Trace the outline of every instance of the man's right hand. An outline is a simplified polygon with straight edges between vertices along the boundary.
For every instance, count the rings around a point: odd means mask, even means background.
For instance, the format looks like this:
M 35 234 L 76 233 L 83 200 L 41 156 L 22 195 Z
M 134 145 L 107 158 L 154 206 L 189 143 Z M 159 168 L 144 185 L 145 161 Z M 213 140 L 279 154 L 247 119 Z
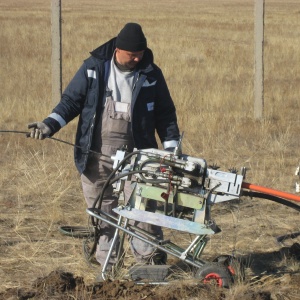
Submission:
M 51 130 L 47 125 L 42 122 L 36 122 L 28 124 L 28 129 L 31 129 L 31 132 L 27 136 L 35 139 L 39 139 L 42 140 L 46 138 L 51 135 Z

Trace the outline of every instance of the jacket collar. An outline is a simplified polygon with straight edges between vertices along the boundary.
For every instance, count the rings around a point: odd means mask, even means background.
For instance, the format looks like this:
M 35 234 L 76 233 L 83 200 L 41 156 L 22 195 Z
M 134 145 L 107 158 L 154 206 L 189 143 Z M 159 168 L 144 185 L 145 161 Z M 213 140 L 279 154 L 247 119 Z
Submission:
M 112 59 L 116 46 L 115 47 L 116 41 L 116 37 L 114 37 L 91 52 L 90 53 L 94 58 L 106 61 Z M 145 51 L 143 58 L 139 64 L 137 65 L 138 69 L 143 70 L 145 70 L 149 68 L 152 69 L 152 66 L 150 66 L 154 61 L 153 53 L 152 53 L 151 49 L 147 48 Z

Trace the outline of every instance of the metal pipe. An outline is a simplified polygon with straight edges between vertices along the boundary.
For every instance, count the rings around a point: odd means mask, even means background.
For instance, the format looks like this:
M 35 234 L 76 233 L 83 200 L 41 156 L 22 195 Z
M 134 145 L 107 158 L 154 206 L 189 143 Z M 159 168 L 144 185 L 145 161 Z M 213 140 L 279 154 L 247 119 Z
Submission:
M 164 247 L 137 234 L 123 227 L 118 224 L 116 224 L 104 218 L 100 215 L 95 212 L 93 208 L 89 208 L 85 210 L 88 214 L 115 227 L 115 228 L 123 231 L 131 236 L 133 236 L 141 240 L 142 241 L 147 243 L 163 251 L 180 259 L 181 259 L 187 263 L 196 267 L 202 267 L 205 263 L 202 261 L 193 261 L 188 258 L 182 259 L 181 257 L 182 253 L 177 254 L 173 251 L 169 250 Z

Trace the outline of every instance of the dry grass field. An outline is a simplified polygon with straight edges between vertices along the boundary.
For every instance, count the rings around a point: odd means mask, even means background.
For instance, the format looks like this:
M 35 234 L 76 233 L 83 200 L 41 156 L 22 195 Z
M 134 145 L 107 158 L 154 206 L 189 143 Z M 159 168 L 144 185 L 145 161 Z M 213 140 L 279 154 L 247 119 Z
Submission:
M 254 0 L 159 0 L 145 1 L 63 0 L 62 7 L 63 88 L 67 84 L 91 50 L 117 34 L 126 22 L 133 21 L 141 24 L 147 37 L 149 47 L 153 50 L 156 62 L 163 70 L 176 106 L 180 128 L 184 132 L 183 151 L 187 154 L 206 159 L 209 164 L 216 164 L 226 171 L 230 168 L 248 167 L 247 181 L 295 194 L 295 171 L 300 161 L 300 0 L 265 0 L 265 98 L 264 119 L 258 122 L 253 117 L 254 32 Z M 234 253 L 246 262 L 246 278 L 229 289 L 219 289 L 190 284 L 190 273 L 182 273 L 182 281 L 166 286 L 126 286 L 119 280 L 92 292 L 91 287 L 98 270 L 86 264 L 82 251 L 82 240 L 62 235 L 57 228 L 62 225 L 86 226 L 88 218 L 80 184 L 80 179 L 73 162 L 73 150 L 71 146 L 48 139 L 40 142 L 26 138 L 24 134 L 0 132 L 0 254 L 0 299 L 235 299 L 300 299 L 300 237 L 294 237 L 279 243 L 276 237 L 300 232 L 299 212 L 288 207 L 266 200 L 242 197 L 241 202 L 225 203 L 214 207 L 213 215 L 222 232 L 212 237 L 204 252 L 204 257 L 209 259 L 221 254 Z M 26 131 L 28 123 L 41 120 L 49 114 L 53 106 L 51 98 L 51 1 L 35 0 L 0 0 L 1 29 L 0 34 L 1 109 L 0 130 Z M 75 120 L 54 137 L 73 143 L 76 126 Z M 63 271 L 76 278 L 77 287 L 63 292 Z M 169 232 L 170 236 L 178 241 L 190 240 L 190 236 Z M 58 279 L 59 289 L 51 285 L 51 281 Z M 116 292 L 116 285 L 121 293 Z M 170 256 L 169 262 L 174 263 Z

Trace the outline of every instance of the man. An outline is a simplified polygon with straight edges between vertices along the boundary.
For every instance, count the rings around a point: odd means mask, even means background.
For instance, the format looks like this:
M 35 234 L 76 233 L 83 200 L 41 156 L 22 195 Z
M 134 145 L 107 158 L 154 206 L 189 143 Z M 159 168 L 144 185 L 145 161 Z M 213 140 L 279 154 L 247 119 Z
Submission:
M 110 158 L 121 146 L 126 145 L 130 152 L 134 147 L 139 149 L 154 148 L 158 147 L 155 137 L 155 129 L 165 149 L 175 148 L 179 139 L 179 133 L 175 108 L 162 72 L 158 66 L 154 64 L 152 51 L 147 46 L 147 41 L 140 25 L 135 23 L 127 23 L 117 36 L 91 52 L 91 56 L 86 59 L 65 90 L 59 103 L 45 120 L 29 124 L 27 128 L 31 128 L 30 137 L 38 139 L 43 139 L 48 136 L 52 136 L 73 119 L 79 115 L 79 120 L 76 137 L 75 158 L 75 164 L 81 175 L 83 191 L 88 207 L 92 207 L 94 202 L 99 196 L 104 183 L 112 171 L 113 162 Z M 151 246 L 137 239 L 131 239 L 131 246 L 135 258 L 139 261 L 148 263 L 151 258 L 157 264 L 166 263 L 159 255 L 155 256 L 158 252 Z M 115 228 L 101 221 L 100 237 L 96 252 L 96 259 L 103 266 L 114 234 Z M 111 213 L 118 203 L 118 199 L 112 194 L 112 187 L 105 191 L 101 209 L 106 212 Z M 160 227 L 143 223 L 138 226 L 161 238 L 162 232 Z M 116 257 L 114 254 L 109 261 L 108 269 L 116 263 Z

